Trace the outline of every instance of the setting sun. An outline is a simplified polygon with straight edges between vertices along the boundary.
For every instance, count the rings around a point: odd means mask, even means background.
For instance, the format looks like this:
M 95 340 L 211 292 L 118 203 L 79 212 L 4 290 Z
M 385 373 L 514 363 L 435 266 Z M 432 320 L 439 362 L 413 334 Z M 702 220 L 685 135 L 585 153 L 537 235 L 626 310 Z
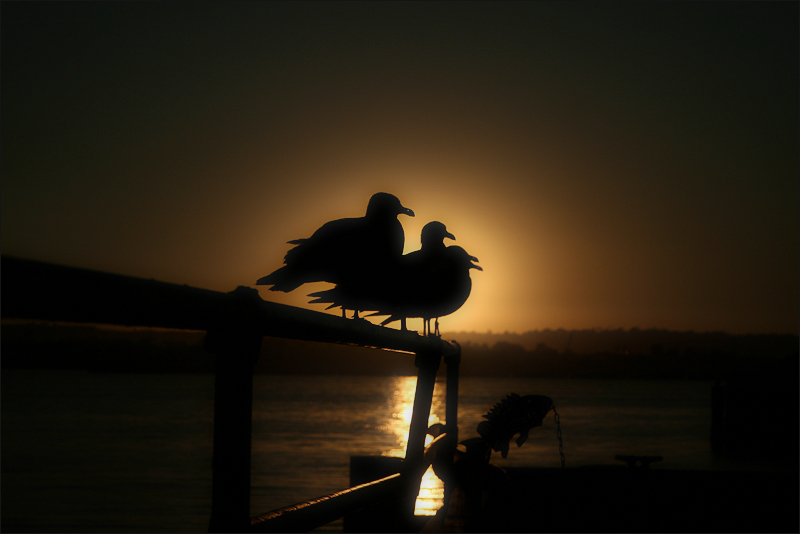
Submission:
M 2 228 L 5 254 L 225 291 L 249 285 L 281 266 L 291 240 L 308 237 L 328 220 L 362 216 L 373 192 L 390 191 L 417 214 L 403 219 L 406 253 L 419 249 L 420 229 L 429 221 L 442 221 L 485 271 L 471 273 L 473 292 L 464 306 L 440 320 L 442 331 L 523 331 L 546 328 L 660 328 L 738 333 L 797 332 L 800 320 L 798 268 L 797 89 L 796 71 L 796 43 L 778 29 L 762 39 L 748 33 L 720 38 L 741 53 L 665 37 L 672 48 L 645 43 L 617 48 L 616 38 L 637 30 L 615 16 L 605 27 L 602 4 L 575 11 L 543 2 L 485 9 L 476 3 L 454 21 L 443 4 L 431 9 L 451 25 L 460 49 L 444 46 L 433 31 L 406 52 L 390 43 L 406 42 L 403 28 L 419 20 L 409 5 L 363 6 L 369 25 L 347 15 L 339 25 L 326 22 L 337 12 L 302 19 L 302 38 L 275 21 L 295 17 L 287 6 L 192 7 L 193 16 L 240 21 L 235 34 L 249 43 L 203 37 L 199 55 L 172 42 L 173 31 L 143 42 L 129 35 L 131 28 L 173 18 L 181 8 L 158 6 L 163 18 L 138 5 L 80 7 L 100 23 L 37 40 L 26 29 L 69 7 L 26 4 L 13 12 L 19 24 L 4 24 L 4 41 L 21 43 L 4 56 Z M 628 5 L 647 20 L 663 20 L 665 28 L 689 15 L 714 28 L 743 8 Z M 73 69 L 48 51 L 80 46 L 79 32 L 96 32 L 105 25 L 116 30 L 99 33 L 91 54 L 69 53 L 79 64 Z M 262 298 L 322 311 L 305 296 L 328 285 L 280 294 L 261 288 Z M 132 67 L 116 40 L 140 43 L 142 57 L 165 57 L 155 65 Z M 96 65 L 116 66 L 103 80 L 81 81 Z M 524 31 L 506 24 L 508 18 L 533 24 Z M 285 41 L 276 63 L 272 38 Z

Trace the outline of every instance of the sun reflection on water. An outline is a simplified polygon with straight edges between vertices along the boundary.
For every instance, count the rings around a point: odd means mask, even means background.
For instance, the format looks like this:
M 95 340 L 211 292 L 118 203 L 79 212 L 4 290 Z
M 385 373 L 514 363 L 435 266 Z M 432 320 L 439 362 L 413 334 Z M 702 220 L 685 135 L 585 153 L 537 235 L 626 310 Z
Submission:
M 412 376 L 396 378 L 394 391 L 390 402 L 393 407 L 391 422 L 382 429 L 388 433 L 395 434 L 397 441 L 396 447 L 382 453 L 382 456 L 405 457 L 408 440 L 409 428 L 413 413 L 413 406 L 416 387 L 416 377 Z M 415 515 L 435 515 L 443 503 L 444 487 L 442 482 L 434 473 L 430 466 L 423 476 L 420 489 L 415 508 Z M 430 415 L 428 421 L 428 426 L 440 422 L 437 412 L 444 413 L 440 395 L 435 391 Z M 427 445 L 434 439 L 427 434 L 425 444 Z

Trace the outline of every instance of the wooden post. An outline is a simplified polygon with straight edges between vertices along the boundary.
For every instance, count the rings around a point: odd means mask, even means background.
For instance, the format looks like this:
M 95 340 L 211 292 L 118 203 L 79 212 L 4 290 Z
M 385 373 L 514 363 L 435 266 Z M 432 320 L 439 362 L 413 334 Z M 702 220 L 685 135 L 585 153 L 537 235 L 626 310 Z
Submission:
M 711 431 L 710 438 L 712 453 L 717 456 L 721 456 L 725 454 L 726 438 L 726 427 L 725 423 L 727 402 L 726 403 L 727 391 L 727 384 L 718 379 L 712 387 L 712 395 L 711 399 L 712 405 Z
M 446 370 L 446 421 L 447 444 L 444 452 L 445 456 L 444 461 L 446 466 L 453 463 L 454 457 L 458 442 L 458 409 L 459 387 L 459 371 L 461 356 L 461 349 L 456 342 L 457 351 L 449 354 L 445 356 Z M 450 496 L 454 488 L 454 484 L 452 480 L 445 480 L 443 502 L 445 507 L 449 501 Z
M 259 355 L 263 337 L 253 319 L 258 316 L 245 313 L 233 313 L 217 328 L 208 330 L 205 342 L 206 349 L 216 356 L 215 375 L 214 434 L 212 497 L 212 508 L 208 532 L 246 532 L 250 527 L 251 454 L 253 369 Z M 246 288 L 241 287 L 234 292 L 252 300 Z
M 418 369 L 418 378 L 416 387 L 412 417 L 409 429 L 408 441 L 404 463 L 404 471 L 407 481 L 406 493 L 407 497 L 404 504 L 403 519 L 407 521 L 413 521 L 416 498 L 419 492 L 421 480 L 425 470 L 425 465 L 423 461 L 425 443 L 436 378 L 442 355 L 442 350 L 429 350 L 416 353 L 415 364 Z

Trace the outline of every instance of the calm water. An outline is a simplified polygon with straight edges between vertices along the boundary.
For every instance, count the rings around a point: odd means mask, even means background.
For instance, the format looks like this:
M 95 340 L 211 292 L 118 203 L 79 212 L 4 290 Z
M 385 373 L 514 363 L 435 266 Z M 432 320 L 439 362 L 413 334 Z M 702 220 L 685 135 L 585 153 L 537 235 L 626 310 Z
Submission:
M 117 532 L 207 531 L 210 507 L 213 416 L 213 375 L 110 374 L 67 371 L 14 371 L 2 373 L 2 531 Z M 254 383 L 252 509 L 253 515 L 348 487 L 350 455 L 403 455 L 414 393 L 415 377 L 350 377 L 257 376 Z M 460 383 L 459 426 L 461 440 L 473 436 L 483 414 L 508 393 L 550 395 L 561 417 L 567 467 L 615 463 L 614 454 L 658 454 L 665 458 L 656 468 L 691 469 L 725 468 L 714 461 L 709 445 L 711 382 L 499 379 L 466 379 Z M 558 467 L 560 463 L 555 424 L 551 415 L 520 449 L 513 444 L 507 460 L 493 454 L 496 465 Z M 428 497 L 418 503 L 418 513 L 433 513 L 437 505 L 437 479 L 431 475 L 425 483 Z M 431 423 L 444 418 L 444 383 L 437 383 Z

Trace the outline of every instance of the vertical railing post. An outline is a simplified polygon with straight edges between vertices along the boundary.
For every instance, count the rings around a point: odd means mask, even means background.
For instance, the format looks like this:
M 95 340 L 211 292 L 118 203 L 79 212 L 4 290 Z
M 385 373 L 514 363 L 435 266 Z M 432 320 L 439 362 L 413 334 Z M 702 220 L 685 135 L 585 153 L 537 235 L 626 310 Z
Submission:
M 248 288 L 241 287 L 231 293 L 243 296 L 240 307 L 222 320 L 219 326 L 208 330 L 205 342 L 206 349 L 215 356 L 214 446 L 212 464 L 212 508 L 208 532 L 244 532 L 250 527 L 251 461 L 253 369 L 259 355 L 263 337 L 258 330 L 257 314 L 248 309 L 248 300 L 253 303 L 254 299 Z
M 408 441 L 404 463 L 404 473 L 407 479 L 406 494 L 407 499 L 404 503 L 403 514 L 405 520 L 413 520 L 416 498 L 419 492 L 421 479 L 424 474 L 423 463 L 424 450 L 437 372 L 441 361 L 442 351 L 437 349 L 418 352 L 415 359 L 415 364 L 418 369 L 418 376 L 414 400 L 413 411 L 409 431 Z
M 450 352 L 445 356 L 446 372 L 446 418 L 445 416 L 447 438 L 448 442 L 444 450 L 444 460 L 445 465 L 451 465 L 453 461 L 458 442 L 458 410 L 459 388 L 459 377 L 461 354 L 461 348 L 457 343 L 453 342 L 456 347 L 456 351 Z M 454 487 L 453 481 L 449 480 L 445 480 L 443 502 L 446 507 Z

